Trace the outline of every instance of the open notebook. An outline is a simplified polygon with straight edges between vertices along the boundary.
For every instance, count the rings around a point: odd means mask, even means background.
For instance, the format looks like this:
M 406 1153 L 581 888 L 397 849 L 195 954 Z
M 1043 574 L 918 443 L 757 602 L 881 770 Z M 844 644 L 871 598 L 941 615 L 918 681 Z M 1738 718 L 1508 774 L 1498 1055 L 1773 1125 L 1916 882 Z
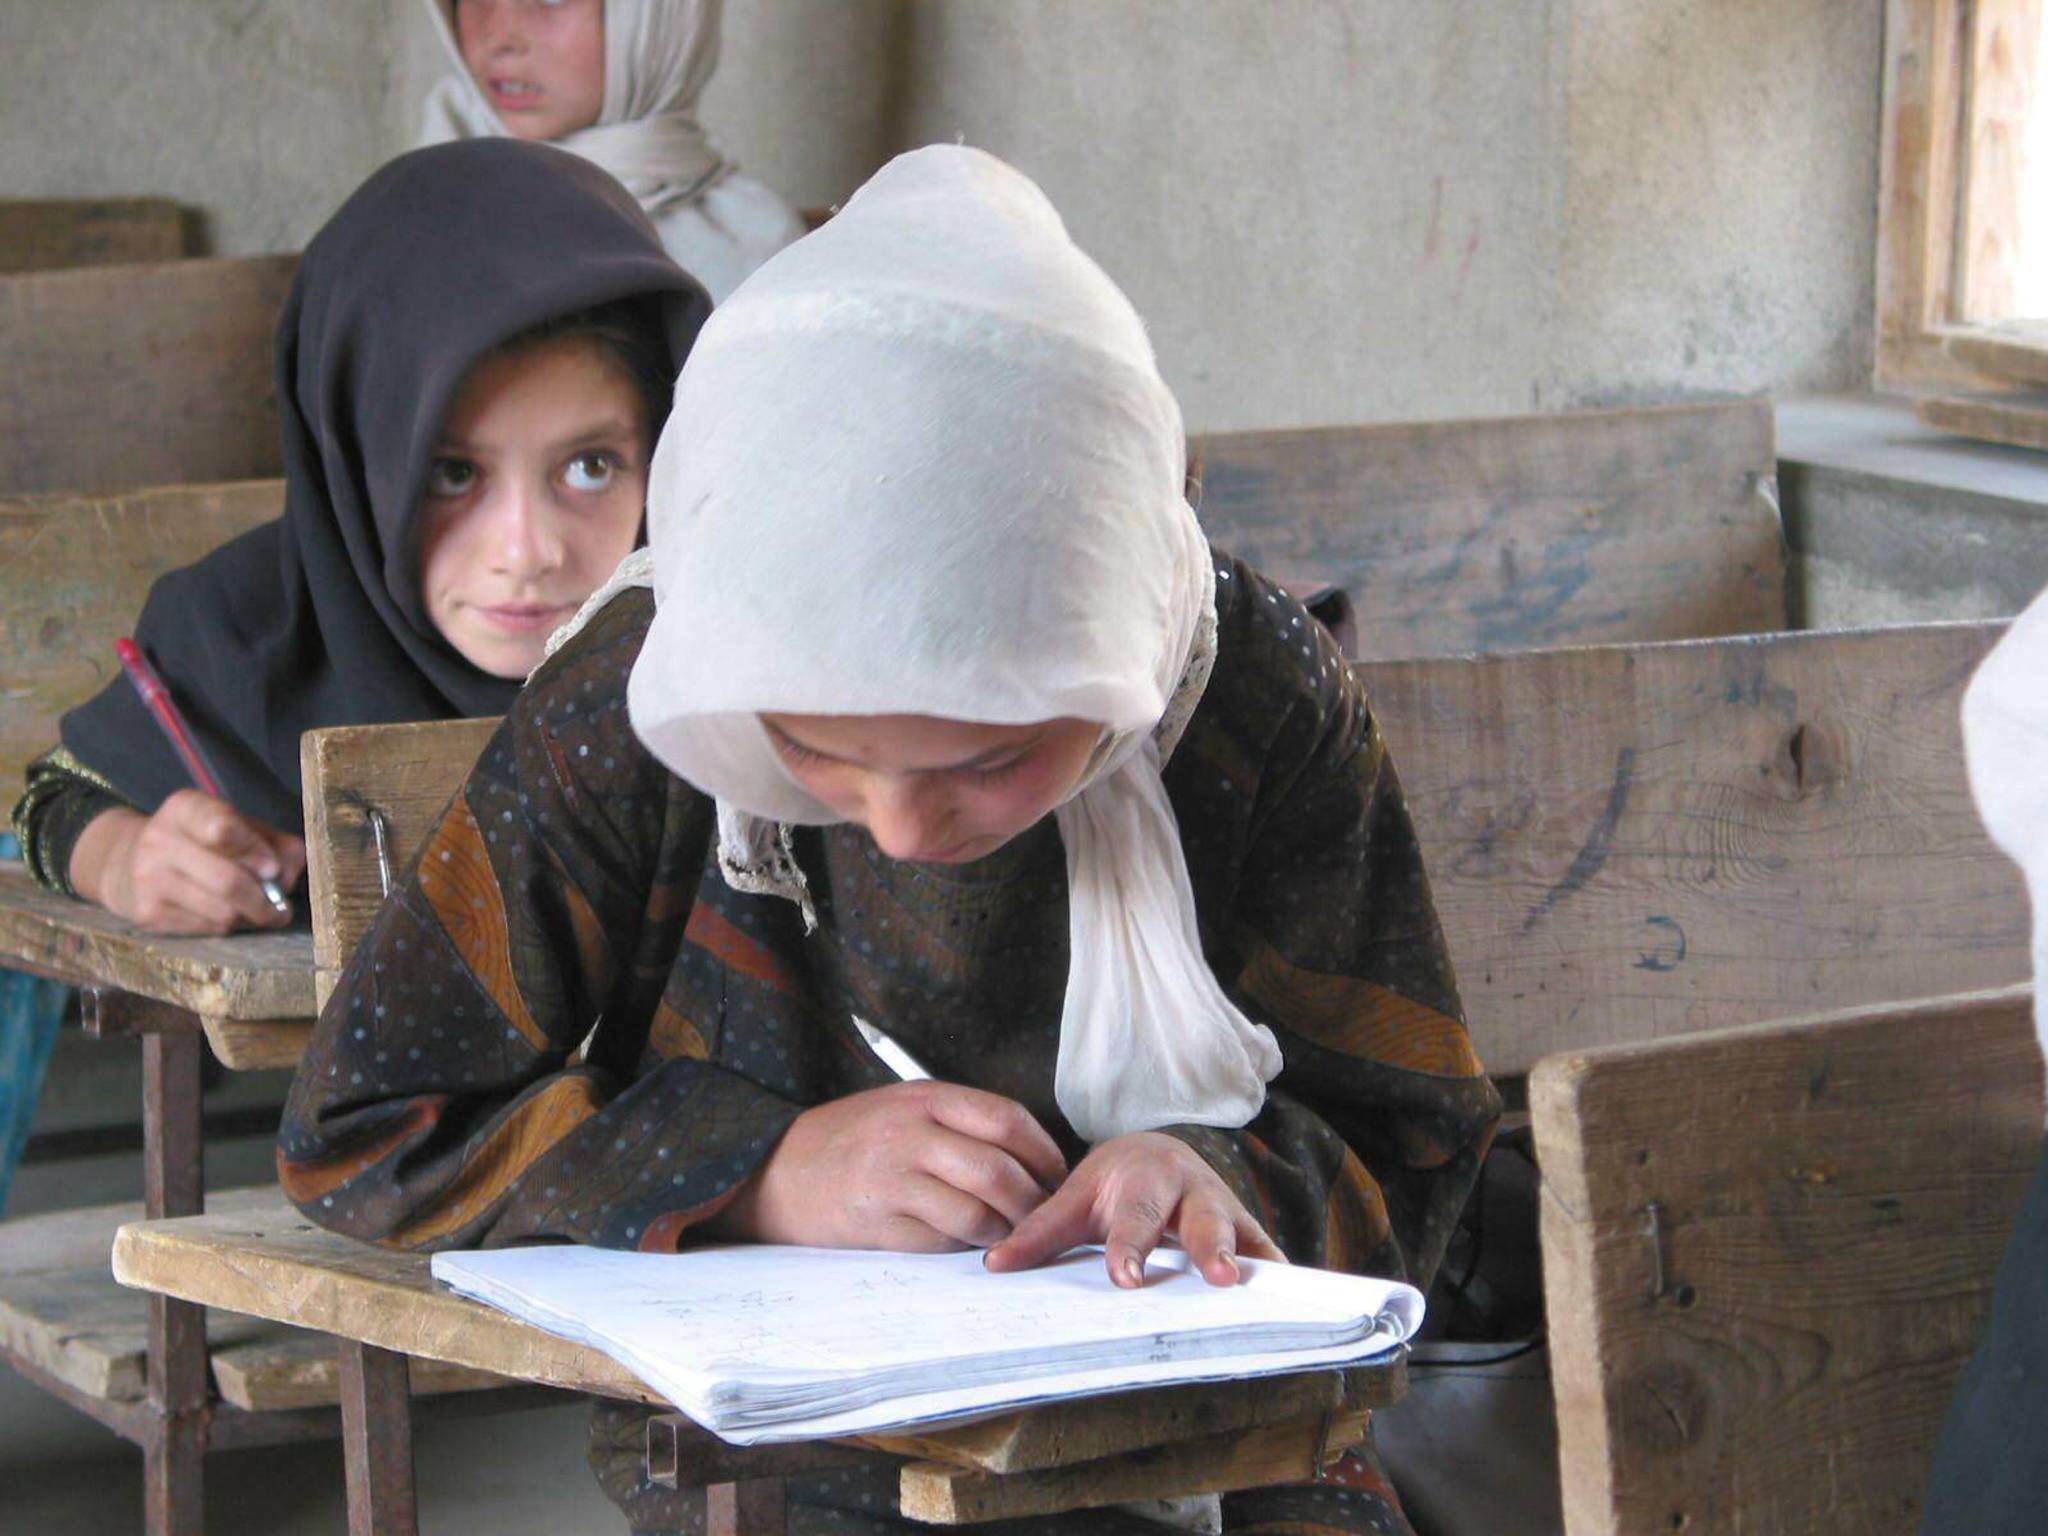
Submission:
M 1162 1384 L 1334 1367 L 1370 1359 L 1405 1343 L 1422 1321 L 1423 1297 L 1407 1284 L 1241 1259 L 1242 1284 L 1212 1288 L 1172 1249 L 1154 1254 L 1144 1288 L 1123 1292 L 1109 1282 L 1099 1250 L 1077 1250 L 1045 1268 L 1008 1275 L 988 1274 L 978 1254 L 908 1255 L 752 1244 L 659 1256 L 572 1246 L 437 1254 L 431 1272 L 450 1287 L 547 1330 L 603 1350 L 701 1425 L 737 1444 L 843 1435 L 1005 1410 L 1050 1400 Z

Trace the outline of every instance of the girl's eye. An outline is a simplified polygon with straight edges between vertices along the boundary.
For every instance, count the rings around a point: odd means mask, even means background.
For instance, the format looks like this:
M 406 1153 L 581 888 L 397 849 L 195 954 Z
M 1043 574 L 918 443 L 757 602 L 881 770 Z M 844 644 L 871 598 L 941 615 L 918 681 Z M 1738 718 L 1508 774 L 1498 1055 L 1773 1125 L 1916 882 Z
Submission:
M 564 473 L 565 483 L 573 490 L 586 493 L 598 492 L 608 488 L 621 466 L 615 455 L 601 451 L 591 451 L 579 455 L 570 461 Z
M 1017 773 L 1028 759 L 1028 753 L 998 765 L 980 769 L 972 770 L 972 776 L 978 784 L 990 784 L 999 782 Z
M 474 487 L 478 477 L 477 468 L 473 462 L 457 458 L 436 458 L 430 466 L 426 489 L 427 495 L 439 498 L 451 498 L 466 494 Z

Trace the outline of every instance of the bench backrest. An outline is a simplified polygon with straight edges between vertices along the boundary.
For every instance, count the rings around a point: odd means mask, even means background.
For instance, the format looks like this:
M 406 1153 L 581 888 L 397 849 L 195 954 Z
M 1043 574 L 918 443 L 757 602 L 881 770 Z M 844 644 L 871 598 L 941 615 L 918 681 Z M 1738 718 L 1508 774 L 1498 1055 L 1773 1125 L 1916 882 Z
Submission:
M 1915 1533 L 1938 1429 L 1987 1309 L 2001 1255 L 2042 1146 L 2043 1080 L 2027 992 L 2022 990 L 1552 1058 L 1531 1076 L 1531 1106 L 1544 1183 L 1542 1244 L 1566 1525 L 1576 1536 L 1672 1531 Z
M 1357 610 L 1358 654 L 1368 660 L 1530 647 L 1711 637 L 1782 629 L 1786 622 L 1783 537 L 1775 497 L 1775 433 L 1768 401 L 1741 400 L 1708 404 L 1478 420 L 1219 434 L 1200 439 L 1201 519 L 1212 540 L 1298 589 L 1341 586 Z
M 1965 781 L 1956 715 L 1962 687 L 2001 626 L 1962 624 L 1361 664 L 1406 788 L 1481 1058 L 1497 1073 L 1521 1073 L 1549 1053 L 1777 1019 L 1816 1008 L 1886 1003 L 2014 983 L 2029 974 L 2027 908 L 2017 874 L 1980 829 Z M 329 975 L 365 932 L 382 895 L 371 809 L 384 815 L 386 865 L 400 875 L 488 738 L 491 721 L 312 732 L 303 755 L 316 954 Z
M 187 218 L 177 203 L 167 198 L 127 198 L 119 199 L 0 199 L 0 273 L 57 269 L 92 265 L 170 261 L 187 255 Z
M 151 583 L 161 574 L 199 558 L 233 537 L 280 514 L 283 486 L 275 481 L 174 487 L 116 497 L 36 497 L 0 499 L 0 652 L 6 656 L 6 686 L 0 689 L 0 785 L 18 786 L 24 765 L 56 742 L 59 717 L 119 673 L 113 642 L 132 631 Z
M 296 256 L 280 255 L 81 268 L 0 276 L 0 479 L 0 495 L 34 492 L 101 493 L 158 485 L 252 479 L 281 473 L 281 448 L 272 373 L 274 331 L 297 264 Z
M 1548 1053 L 1773 1020 L 1819 1009 L 1881 1004 L 2012 984 L 2030 974 L 2026 896 L 2016 870 L 1983 833 L 1967 785 L 1958 724 L 1961 692 L 2003 625 L 1962 623 L 1374 664 L 1362 668 L 1409 799 L 1479 1052 L 1495 1073 L 1520 1073 Z

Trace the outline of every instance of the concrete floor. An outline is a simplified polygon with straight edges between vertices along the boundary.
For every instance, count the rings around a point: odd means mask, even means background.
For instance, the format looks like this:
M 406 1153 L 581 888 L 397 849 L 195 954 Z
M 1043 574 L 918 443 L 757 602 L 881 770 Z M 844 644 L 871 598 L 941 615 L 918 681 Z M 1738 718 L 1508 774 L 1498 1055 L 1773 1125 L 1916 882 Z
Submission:
M 423 1425 L 415 1440 L 422 1530 L 429 1536 L 553 1536 L 624 1531 L 624 1522 L 603 1497 L 583 1462 L 585 1408 L 573 1406 Z M 136 1449 L 0 1366 L 0 1532 L 8 1536 L 112 1536 L 142 1530 L 141 1457 Z M 207 1536 L 334 1536 L 347 1528 L 339 1443 L 232 1452 L 207 1459 Z M 22 1169 L 10 1205 L 11 1216 L 133 1197 L 140 1187 L 139 1161 L 131 1156 Z M 208 1146 L 210 1187 L 259 1183 L 270 1171 L 270 1144 L 266 1140 Z

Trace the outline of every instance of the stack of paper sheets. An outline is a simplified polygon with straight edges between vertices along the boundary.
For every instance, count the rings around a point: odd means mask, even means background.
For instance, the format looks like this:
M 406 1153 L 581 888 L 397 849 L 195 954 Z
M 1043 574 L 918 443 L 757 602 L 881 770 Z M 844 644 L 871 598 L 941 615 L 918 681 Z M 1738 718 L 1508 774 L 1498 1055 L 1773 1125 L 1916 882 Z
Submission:
M 658 1256 L 569 1246 L 438 1254 L 432 1274 L 457 1291 L 611 1356 L 700 1424 L 736 1445 L 859 1433 L 1152 1385 L 1329 1368 L 1371 1359 L 1405 1343 L 1422 1322 L 1423 1298 L 1404 1284 L 1240 1259 L 1241 1285 L 1212 1288 L 1172 1249 L 1153 1255 L 1144 1287 L 1121 1291 L 1109 1282 L 1099 1250 L 1077 1250 L 1045 1268 L 1003 1276 L 986 1272 L 979 1253 L 913 1255 L 754 1245 Z

